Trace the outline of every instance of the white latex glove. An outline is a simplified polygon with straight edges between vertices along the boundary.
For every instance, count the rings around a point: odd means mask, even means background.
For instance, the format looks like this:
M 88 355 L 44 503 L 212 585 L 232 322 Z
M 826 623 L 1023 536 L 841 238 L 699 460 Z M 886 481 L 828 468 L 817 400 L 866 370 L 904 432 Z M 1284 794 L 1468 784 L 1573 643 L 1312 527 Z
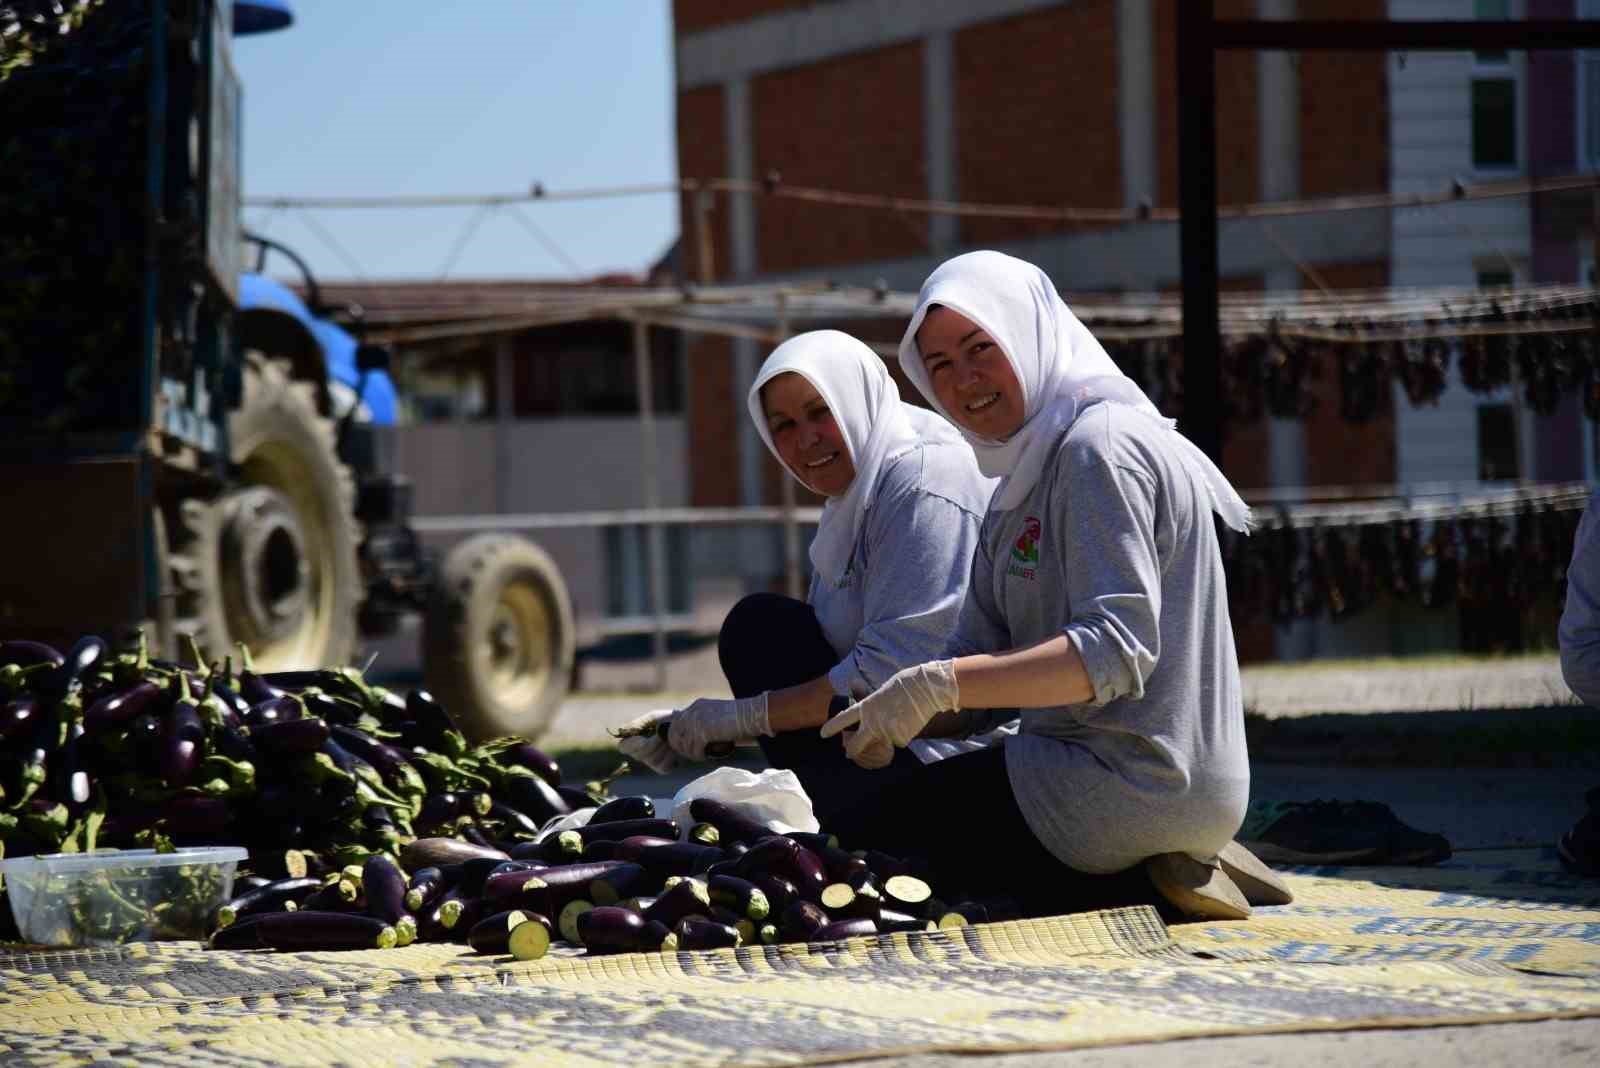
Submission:
M 946 659 L 917 665 L 898 672 L 870 695 L 829 719 L 821 729 L 821 737 L 831 737 L 850 728 L 857 728 L 845 736 L 844 743 L 847 756 L 861 767 L 872 769 L 884 767 L 892 760 L 894 748 L 908 746 L 939 712 L 959 710 L 959 690 L 955 676 L 953 660 Z
M 653 732 L 626 737 L 617 741 L 618 749 L 631 760 L 644 764 L 658 774 L 664 774 L 672 769 L 677 763 L 676 755 L 665 740 Z M 673 714 L 671 709 L 652 711 L 625 724 L 623 730 L 630 733 L 653 727 L 662 721 L 670 719 Z
M 704 761 L 708 745 L 715 743 L 732 743 L 773 734 L 769 721 L 767 695 L 764 691 L 755 697 L 736 699 L 701 698 L 672 713 L 667 742 L 673 752 L 691 761 Z

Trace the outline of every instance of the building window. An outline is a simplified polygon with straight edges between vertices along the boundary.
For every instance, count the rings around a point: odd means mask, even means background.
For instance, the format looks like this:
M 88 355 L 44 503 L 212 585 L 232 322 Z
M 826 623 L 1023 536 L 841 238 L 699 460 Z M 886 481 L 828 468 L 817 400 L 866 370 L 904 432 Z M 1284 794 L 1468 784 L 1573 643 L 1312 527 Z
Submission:
M 1509 404 L 1485 404 L 1478 407 L 1478 435 L 1479 479 L 1485 481 L 1513 480 L 1519 478 L 1516 421 L 1513 407 Z
M 1479 169 L 1504 170 L 1518 166 L 1517 69 L 1508 50 L 1474 51 L 1471 90 L 1472 152 L 1474 166 Z M 1475 0 L 1475 16 L 1480 19 L 1505 20 L 1513 17 L 1510 0 Z

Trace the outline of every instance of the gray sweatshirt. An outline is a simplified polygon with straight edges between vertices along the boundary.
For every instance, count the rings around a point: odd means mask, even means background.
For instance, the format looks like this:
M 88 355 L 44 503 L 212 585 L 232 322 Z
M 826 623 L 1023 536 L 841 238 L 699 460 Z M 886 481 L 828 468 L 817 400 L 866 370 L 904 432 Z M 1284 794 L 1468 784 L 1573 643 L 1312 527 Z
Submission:
M 867 509 L 845 577 L 833 582 L 814 572 L 807 597 L 839 661 L 828 674 L 835 694 L 858 697 L 870 693 L 900 669 L 936 658 L 942 653 L 964 601 L 981 519 L 995 483 L 980 474 L 973 455 L 963 442 L 924 442 L 883 465 L 872 507 Z
M 1600 490 L 1591 498 L 1578 526 L 1573 553 L 1567 572 L 1567 593 L 1558 633 L 1562 674 L 1568 687 L 1587 705 L 1600 708 L 1600 505 Z
M 1068 866 L 1090 874 L 1120 871 L 1154 854 L 1183 851 L 1207 860 L 1233 837 L 1247 807 L 1249 780 L 1239 675 L 1208 488 L 1184 464 L 1170 442 L 1172 431 L 1125 406 L 1104 402 L 1085 411 L 1067 431 L 1029 496 L 1016 509 L 989 512 L 984 521 L 969 597 L 961 615 L 955 652 L 999 651 L 1030 645 L 1064 632 L 1083 659 L 1095 696 L 1089 703 L 1022 711 L 1019 733 L 1005 741 L 1008 772 L 1018 804 L 1035 836 Z

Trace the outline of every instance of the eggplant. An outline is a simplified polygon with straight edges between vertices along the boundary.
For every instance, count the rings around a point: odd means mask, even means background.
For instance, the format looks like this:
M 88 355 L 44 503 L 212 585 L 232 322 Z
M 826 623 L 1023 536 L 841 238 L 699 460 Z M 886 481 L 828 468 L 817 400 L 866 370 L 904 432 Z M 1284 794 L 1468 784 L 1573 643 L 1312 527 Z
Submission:
M 757 940 L 764 945 L 775 945 L 782 941 L 780 930 L 774 923 L 761 924 L 757 932 Z
M 533 884 L 525 886 L 516 903 L 527 905 L 546 915 L 558 915 L 564 902 L 579 898 L 592 900 L 591 885 L 597 880 L 604 878 L 617 869 L 638 866 L 619 861 L 583 863 L 551 868 L 532 874 Z
M 555 760 L 537 747 L 525 741 L 519 741 L 500 750 L 495 754 L 496 762 L 502 766 L 518 766 L 526 768 L 538 775 L 553 787 L 560 787 L 562 783 L 560 768 Z
M 734 861 L 734 873 L 746 878 L 762 873 L 777 874 L 791 881 L 805 898 L 815 898 L 830 883 L 823 864 L 813 851 L 790 838 L 779 836 L 769 836 L 753 845 L 748 852 Z
M 926 908 L 932 897 L 931 887 L 921 879 L 910 875 L 902 874 L 891 876 L 885 879 L 881 888 L 885 904 L 897 910 L 915 916 L 925 915 Z
M 272 884 L 276 880 L 260 875 L 251 874 L 237 876 L 233 885 L 233 889 L 237 896 Z
M 530 891 L 538 891 L 548 887 L 537 871 L 516 871 L 492 874 L 482 885 L 481 896 L 488 901 L 495 904 L 508 904 L 521 902 Z
M 828 925 L 831 920 L 819 905 L 803 899 L 792 902 L 783 914 L 779 928 L 789 939 L 797 941 L 809 941 L 815 933 Z
M 785 833 L 785 836 L 815 851 L 831 848 L 840 848 L 840 843 L 836 835 L 824 832 L 814 832 L 792 831 Z
M 753 845 L 762 839 L 774 835 L 773 831 L 760 822 L 746 815 L 730 805 L 714 799 L 702 797 L 693 799 L 690 803 L 690 813 L 695 821 L 712 823 L 718 828 L 723 842 L 740 841 Z
M 661 924 L 646 920 L 632 912 L 623 908 L 600 906 L 587 911 L 577 917 L 576 928 L 583 945 L 592 953 L 674 951 L 677 947 L 677 936 Z
M 791 903 L 801 897 L 799 890 L 791 881 L 779 875 L 768 873 L 763 873 L 751 877 L 750 881 L 765 895 L 770 907 L 770 916 L 781 916 Z
M 514 835 L 537 836 L 541 826 L 525 814 L 502 802 L 492 801 L 487 815 L 500 823 L 504 833 Z
M 291 878 L 268 883 L 264 886 L 235 896 L 232 900 L 219 907 L 215 920 L 216 929 L 221 930 L 231 926 L 243 918 L 254 914 L 272 911 L 283 911 L 287 902 L 297 906 L 322 887 L 321 879 L 305 878 Z
M 317 950 L 386 949 L 394 946 L 397 938 L 395 928 L 379 919 L 358 914 L 301 910 L 301 911 L 265 914 L 254 926 L 261 944 L 280 950 Z
M 709 846 L 720 846 L 720 833 L 715 824 L 700 822 L 691 826 L 686 836 L 687 841 Z
M 256 928 L 267 913 L 261 913 L 245 917 L 225 928 L 219 928 L 212 933 L 207 943 L 208 949 L 221 950 L 248 950 L 268 948 L 260 941 Z
M 713 921 L 733 927 L 747 944 L 755 941 L 757 928 L 755 922 L 745 916 L 723 906 L 713 904 L 708 916 Z
M 253 744 L 242 728 L 232 725 L 226 725 L 213 733 L 213 747 L 217 753 L 234 761 L 254 763 L 257 755 Z
M 334 697 L 324 692 L 307 690 L 298 695 L 305 706 L 307 713 L 324 719 L 331 724 L 338 724 L 353 727 L 360 719 L 363 714 L 361 706 Z
M 847 883 L 853 887 L 857 886 L 865 879 L 871 877 L 871 869 L 865 860 L 835 847 L 826 847 L 821 850 L 811 849 L 822 861 L 829 880 L 836 883 Z
M 655 844 L 639 838 L 623 839 L 622 856 L 661 874 L 695 875 L 704 873 L 715 864 L 722 860 L 722 850 L 689 842 L 670 842 Z
M 301 908 L 306 911 L 347 912 L 355 912 L 358 901 L 359 892 L 355 884 L 347 880 L 340 878 L 323 884 L 320 888 L 312 892 L 301 904 Z
M 523 813 L 542 826 L 554 817 L 570 814 L 573 808 L 561 794 L 545 780 L 527 769 L 513 767 L 505 769 L 496 793 L 501 800 Z
M 632 837 L 646 836 L 662 838 L 675 841 L 680 837 L 677 823 L 670 819 L 643 818 L 616 821 L 597 825 L 592 822 L 574 830 L 585 843 L 602 840 L 620 841 Z
M 657 816 L 653 801 L 646 795 L 631 795 L 612 799 L 598 807 L 590 819 L 589 826 L 622 821 L 651 820 Z
M 20 639 L 0 641 L 0 665 L 17 665 L 25 668 L 44 663 L 54 666 L 61 666 L 65 659 L 57 649 L 45 643 Z
M 569 785 L 562 785 L 555 788 L 557 794 L 569 807 L 570 811 L 578 811 L 585 808 L 595 807 L 600 801 L 586 791 L 575 786 Z
M 454 877 L 453 883 L 465 897 L 476 897 L 483 893 L 487 882 L 510 858 L 503 855 L 468 858 L 454 865 L 452 873 Z
M 914 916 L 887 908 L 882 908 L 875 922 L 878 930 L 883 933 L 933 931 L 938 930 L 939 926 L 934 921 L 921 917 Z
M 93 701 L 84 712 L 84 727 L 91 732 L 105 728 L 125 724 L 147 710 L 154 710 L 166 695 L 166 690 L 154 682 L 146 680 L 130 686 L 117 688 Z
M 431 747 L 443 738 L 445 734 L 455 731 L 455 724 L 442 705 L 426 689 L 412 689 L 405 698 L 406 716 L 418 725 L 422 736 Z
M 771 911 L 771 906 L 763 891 L 750 882 L 732 875 L 718 875 L 708 878 L 708 892 L 712 902 L 756 921 L 764 920 Z
M 417 870 L 411 875 L 404 901 L 407 911 L 411 913 L 421 913 L 427 907 L 432 905 L 444 892 L 448 885 L 441 867 L 431 866 Z
M 488 849 L 499 849 L 499 844 L 489 837 L 484 830 L 470 823 L 466 823 L 458 828 L 459 835 L 469 843 Z
M 831 916 L 848 918 L 856 901 L 857 895 L 856 889 L 847 883 L 839 882 L 827 885 L 819 894 L 819 901 L 822 906 Z
M 54 768 L 58 781 L 54 788 L 58 798 L 66 804 L 73 817 L 80 816 L 91 799 L 92 783 L 85 758 L 85 728 L 81 722 L 73 722 L 68 725 L 66 739 Z
M 367 901 L 368 914 L 394 925 L 409 912 L 405 903 L 408 888 L 404 874 L 390 858 L 383 854 L 372 854 L 362 867 L 362 889 Z
M 945 910 L 939 911 L 933 918 L 940 929 L 949 929 L 969 925 L 989 922 L 989 915 L 987 907 L 981 903 L 973 901 L 965 901 Z
M 60 696 L 82 685 L 84 679 L 91 675 L 98 666 L 109 659 L 109 647 L 100 637 L 86 635 L 73 645 L 61 662 L 51 671 L 45 673 L 37 685 L 39 692 L 49 695 Z
M 707 919 L 695 917 L 685 917 L 673 927 L 673 933 L 677 938 L 677 950 L 705 950 L 723 948 L 736 948 L 744 942 L 741 934 L 733 927 Z
M 313 874 L 305 853 L 300 850 L 292 849 L 252 849 L 246 864 L 251 871 L 273 882 L 284 879 L 303 878 Z
M 419 774 L 401 750 L 385 743 L 354 727 L 341 724 L 332 724 L 329 729 L 334 738 L 345 748 L 372 765 L 392 788 L 406 792 L 421 792 L 424 788 Z M 472 806 L 486 805 L 477 794 L 473 796 Z M 484 809 L 478 809 L 478 814 L 483 814 Z
M 167 713 L 163 726 L 160 766 L 162 777 L 170 786 L 185 786 L 192 780 L 200 758 L 205 735 L 204 727 L 195 704 L 191 701 L 186 676 L 178 674 L 178 696 Z
M 623 860 L 631 859 L 625 842 L 610 840 L 597 840 L 584 845 L 579 857 L 582 861 Z
M 881 893 L 875 883 L 869 878 L 853 889 L 855 896 L 853 901 L 844 914 L 848 918 L 862 918 L 871 920 L 876 923 L 880 917 L 884 902 Z
M 662 892 L 643 914 L 646 919 L 659 922 L 670 928 L 687 916 L 709 916 L 711 901 L 705 883 L 695 879 L 684 879 Z
M 545 917 L 536 913 L 528 913 L 525 920 L 511 929 L 507 939 L 507 950 L 517 961 L 530 961 L 542 958 L 546 953 L 552 940 L 551 922 Z
M 535 914 L 516 909 L 494 913 L 479 920 L 472 925 L 467 937 L 467 943 L 475 952 L 485 955 L 496 955 L 508 952 L 509 937 L 514 927 L 529 920 Z M 545 923 L 548 930 L 548 919 Z
M 558 914 L 557 929 L 563 939 L 575 945 L 582 945 L 582 937 L 577 925 L 579 918 L 595 907 L 592 902 L 581 898 L 575 898 L 563 904 Z
M 409 843 L 403 848 L 400 859 L 403 867 L 410 870 L 428 866 L 457 864 L 477 858 L 511 859 L 506 853 L 498 849 L 486 848 L 451 838 L 419 838 Z
M 281 695 L 250 706 L 244 718 L 246 724 L 253 728 L 257 728 L 288 721 L 305 719 L 304 705 L 296 698 L 289 695 Z
M 7 741 L 14 737 L 28 736 L 37 725 L 42 704 L 34 697 L 18 697 L 6 703 L 0 710 L 0 741 Z
M 604 874 L 593 879 L 589 885 L 589 896 L 598 905 L 614 905 L 633 895 L 659 889 L 660 878 L 652 875 L 641 865 L 634 863 L 622 863 L 614 866 Z
M 534 862 L 542 862 L 544 857 L 544 845 L 541 841 L 513 843 L 506 851 L 511 859 Z
M 250 738 L 257 751 L 266 757 L 279 758 L 317 753 L 330 738 L 329 728 L 323 720 L 315 718 L 302 718 L 268 723 L 252 729 Z
M 813 932 L 807 941 L 815 943 L 837 941 L 853 937 L 874 935 L 880 933 L 872 920 L 860 918 L 854 918 L 834 921 Z

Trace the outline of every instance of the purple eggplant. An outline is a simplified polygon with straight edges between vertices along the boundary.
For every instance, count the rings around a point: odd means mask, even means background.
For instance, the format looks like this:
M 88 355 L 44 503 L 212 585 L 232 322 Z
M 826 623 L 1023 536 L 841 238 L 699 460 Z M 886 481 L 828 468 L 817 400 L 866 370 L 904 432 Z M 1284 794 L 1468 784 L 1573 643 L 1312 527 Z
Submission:
M 704 917 L 683 917 L 672 929 L 677 939 L 677 949 L 687 951 L 727 948 L 735 948 L 742 944 L 742 936 L 736 928 Z
M 232 924 L 214 931 L 207 943 L 208 948 L 215 950 L 251 950 L 267 948 L 259 939 L 256 927 L 267 913 L 258 913 L 244 918 Z
M 577 811 L 584 808 L 593 807 L 602 802 L 603 799 L 596 798 L 587 791 L 573 785 L 566 784 L 556 787 L 556 793 L 569 807 L 569 811 Z
M 643 913 L 646 919 L 660 922 L 670 928 L 687 916 L 708 916 L 712 905 L 705 883 L 695 879 L 684 879 L 663 892 Z
M 152 681 L 142 681 L 131 686 L 115 689 L 99 698 L 89 705 L 84 714 L 84 726 L 91 731 L 124 724 L 143 712 L 156 709 L 166 698 L 166 690 Z
M 284 696 L 285 691 L 269 683 L 260 675 L 255 672 L 252 658 L 247 646 L 241 643 L 238 647 L 241 655 L 241 670 L 238 676 L 238 689 L 241 696 L 253 706 Z
M 224 799 L 208 796 L 184 796 L 170 799 L 159 806 L 159 817 L 170 833 L 187 837 L 221 836 L 228 831 L 231 820 L 231 810 Z
M 85 727 L 80 721 L 68 724 L 66 739 L 62 747 L 60 757 L 54 769 L 59 779 L 55 787 L 57 798 L 66 804 L 70 813 L 74 817 L 81 815 L 91 799 L 93 785 L 86 758 Z
M 163 725 L 160 765 L 162 777 L 170 786 L 185 786 L 192 780 L 200 759 L 204 736 L 204 727 L 195 705 L 190 699 L 187 680 L 179 674 L 179 695 L 167 713 Z
M 109 658 L 109 646 L 97 636 L 85 636 L 73 645 L 61 663 L 52 671 L 45 674 L 37 686 L 41 693 L 63 695 L 69 691 L 82 685 L 84 680 Z
M 631 795 L 613 799 L 598 807 L 588 822 L 590 826 L 615 822 L 655 819 L 657 813 L 652 799 L 644 795 Z
M 814 931 L 806 940 L 810 942 L 831 942 L 853 937 L 874 935 L 879 933 L 877 926 L 871 919 L 853 918 L 831 922 Z
M 391 924 L 397 923 L 409 911 L 404 904 L 408 888 L 405 877 L 396 863 L 383 854 L 374 854 L 367 859 L 362 870 L 362 887 L 367 899 L 368 914 Z
M 316 950 L 385 949 L 394 946 L 397 937 L 395 929 L 379 919 L 358 914 L 303 910 L 294 912 L 268 913 L 253 925 L 262 944 L 278 950 Z
M 330 737 L 329 728 L 323 720 L 314 718 L 305 718 L 272 723 L 252 729 L 250 737 L 257 751 L 266 757 L 282 757 L 316 753 Z
M 640 842 L 625 847 L 621 855 L 663 875 L 695 875 L 703 873 L 713 864 L 722 859 L 722 851 L 716 847 L 704 846 L 688 842 L 671 842 L 664 844 L 648 844 Z
M 828 915 L 819 905 L 807 900 L 798 900 L 791 903 L 782 915 L 780 928 L 786 938 L 796 941 L 809 941 L 820 930 L 826 927 L 830 922 Z
M 30 733 L 37 724 L 37 718 L 40 713 L 40 702 L 34 697 L 18 697 L 6 703 L 0 710 L 0 741 L 5 741 L 15 737 L 23 737 Z
M 718 827 L 723 843 L 742 841 L 751 845 L 774 834 L 769 828 L 730 805 L 714 799 L 702 797 L 693 799 L 690 803 L 690 812 L 695 821 L 712 823 Z
M 540 825 L 525 814 L 500 801 L 493 801 L 487 814 L 489 818 L 498 821 L 501 825 L 503 834 L 508 837 L 513 835 L 536 836 L 540 830 Z
M 497 793 L 500 799 L 527 816 L 542 826 L 554 817 L 569 814 L 572 810 L 562 795 L 536 774 L 525 769 L 513 767 L 505 769 Z
M 246 917 L 271 911 L 283 911 L 288 903 L 297 906 L 322 886 L 322 880 L 306 877 L 271 881 L 260 887 L 239 894 L 218 909 L 215 921 L 218 930 L 231 926 Z
M 559 764 L 545 752 L 528 742 L 518 742 L 502 749 L 496 755 L 497 762 L 503 766 L 519 766 L 535 772 L 552 787 L 561 787 L 562 781 Z
M 332 735 L 343 747 L 366 761 L 376 769 L 388 784 L 397 787 L 416 778 L 415 770 L 402 752 L 397 748 L 384 743 L 353 727 L 342 724 L 329 724 Z
M 251 705 L 244 718 L 246 723 L 252 728 L 305 718 L 305 709 L 300 700 L 292 695 L 281 695 Z
M 506 852 L 496 849 L 486 849 L 455 838 L 418 838 L 407 844 L 402 851 L 401 858 L 402 866 L 409 870 L 430 866 L 454 865 L 474 858 L 492 857 L 499 861 L 511 859 Z
M 514 927 L 537 916 L 549 928 L 548 919 L 526 910 L 512 909 L 493 913 L 482 918 L 472 925 L 467 937 L 467 944 L 477 953 L 484 955 L 495 955 L 507 953 L 510 933 Z
M 577 917 L 576 924 L 581 941 L 591 953 L 671 951 L 677 949 L 677 937 L 662 924 L 652 922 L 625 908 L 600 906 L 588 911 Z
M 26 668 L 39 664 L 48 663 L 59 667 L 64 661 L 64 657 L 57 649 L 45 643 L 19 639 L 0 641 L 0 665 L 15 665 Z

